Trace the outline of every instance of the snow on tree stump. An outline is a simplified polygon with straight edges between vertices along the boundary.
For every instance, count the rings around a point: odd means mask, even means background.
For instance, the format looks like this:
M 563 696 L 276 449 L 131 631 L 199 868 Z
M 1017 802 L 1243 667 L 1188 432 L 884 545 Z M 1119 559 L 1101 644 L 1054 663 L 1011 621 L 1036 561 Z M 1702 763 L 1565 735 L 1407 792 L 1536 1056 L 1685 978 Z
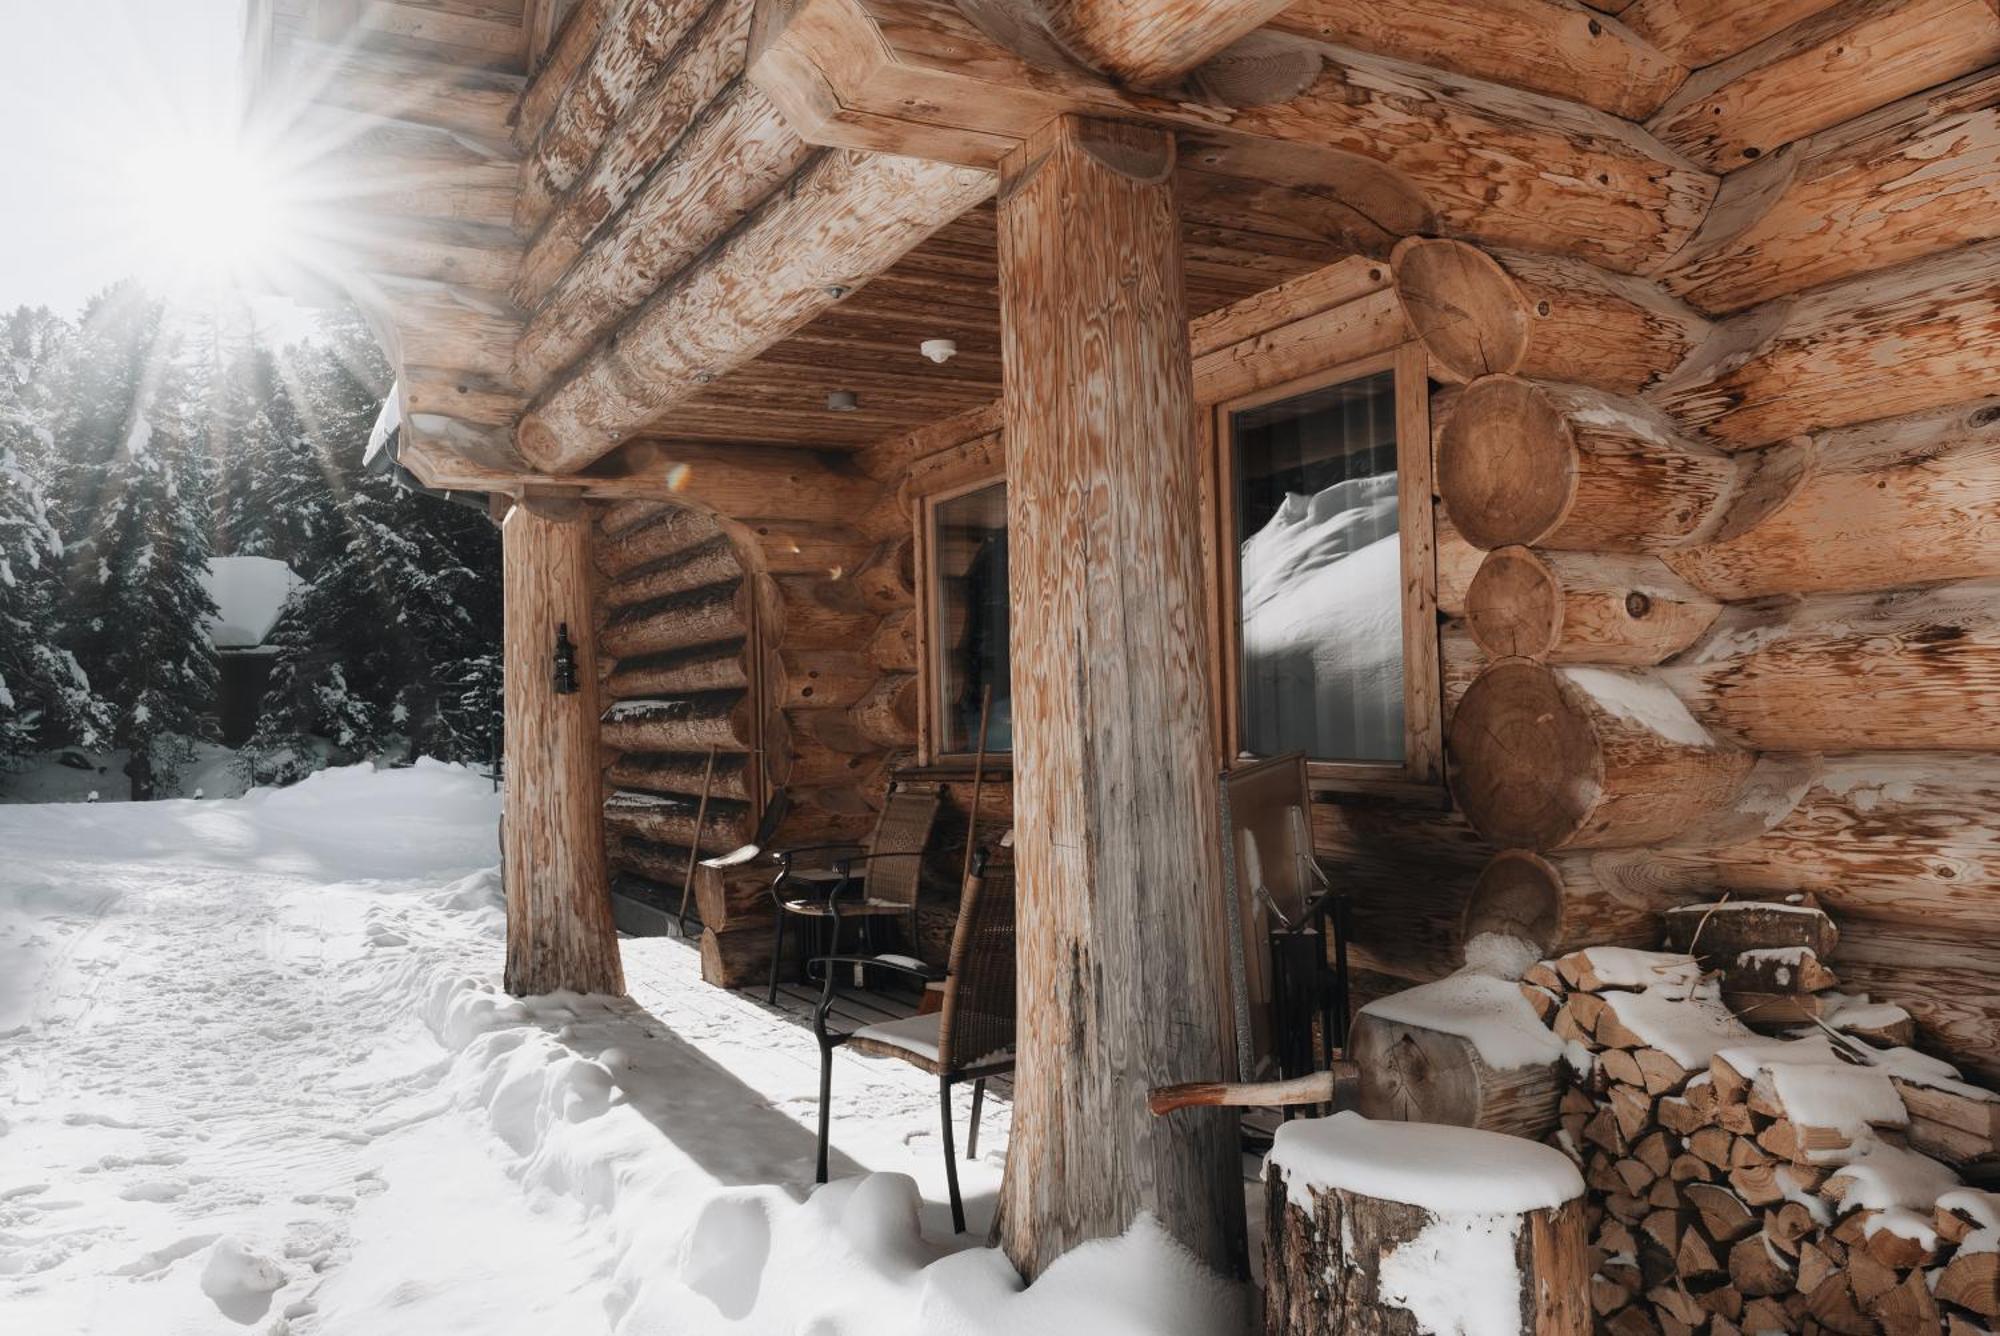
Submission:
M 1585 1336 L 1591 1329 L 1584 1184 L 1574 1165 L 1561 1152 L 1525 1139 L 1467 1128 L 1371 1120 L 1344 1111 L 1326 1119 L 1290 1121 L 1281 1127 L 1266 1166 L 1265 1331 L 1271 1336 L 1411 1336 L 1418 1333 L 1521 1332 L 1544 1336 Z

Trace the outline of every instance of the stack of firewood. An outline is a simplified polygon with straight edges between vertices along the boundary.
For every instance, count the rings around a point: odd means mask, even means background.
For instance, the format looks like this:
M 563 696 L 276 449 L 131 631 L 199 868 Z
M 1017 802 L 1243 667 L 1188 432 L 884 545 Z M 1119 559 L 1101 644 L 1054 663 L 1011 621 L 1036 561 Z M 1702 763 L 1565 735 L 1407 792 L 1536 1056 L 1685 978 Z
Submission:
M 1706 1332 L 1976 1333 L 2000 1315 L 2000 1197 L 1959 1187 L 1959 1171 L 1980 1179 L 1996 1160 L 2000 1099 L 1907 1048 L 1911 1025 L 1900 1009 L 1832 992 L 1832 924 L 1810 904 L 1789 906 L 1703 906 L 1670 915 L 1669 952 L 1587 949 L 1530 968 L 1521 989 L 1573 1055 L 1554 1142 L 1577 1161 L 1591 1190 L 1592 1298 L 1601 1329 L 1620 1334 Z M 1788 1037 L 1777 1041 L 1752 1032 L 1782 1028 Z

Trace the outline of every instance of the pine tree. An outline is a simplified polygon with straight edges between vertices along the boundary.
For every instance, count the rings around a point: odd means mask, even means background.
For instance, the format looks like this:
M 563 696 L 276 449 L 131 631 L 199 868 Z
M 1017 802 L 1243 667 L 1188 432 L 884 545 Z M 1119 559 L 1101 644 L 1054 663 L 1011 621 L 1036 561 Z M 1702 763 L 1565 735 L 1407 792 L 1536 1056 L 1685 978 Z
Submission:
M 112 709 L 112 743 L 129 751 L 126 769 L 135 801 L 152 798 L 191 756 L 190 740 L 206 734 L 218 676 L 206 626 L 216 610 L 200 582 L 208 561 L 206 498 L 183 482 L 200 477 L 190 385 L 158 303 L 127 284 L 93 301 L 80 333 L 60 441 L 69 466 L 71 511 L 80 533 L 67 565 L 68 596 L 80 617 L 75 631 L 76 656 Z
M 35 749 L 68 745 L 100 746 L 108 723 L 107 713 L 73 655 L 65 648 L 61 572 L 63 542 L 49 504 L 46 484 L 53 465 L 53 382 L 71 331 L 46 309 L 21 308 L 0 319 L 0 764 L 14 763 Z

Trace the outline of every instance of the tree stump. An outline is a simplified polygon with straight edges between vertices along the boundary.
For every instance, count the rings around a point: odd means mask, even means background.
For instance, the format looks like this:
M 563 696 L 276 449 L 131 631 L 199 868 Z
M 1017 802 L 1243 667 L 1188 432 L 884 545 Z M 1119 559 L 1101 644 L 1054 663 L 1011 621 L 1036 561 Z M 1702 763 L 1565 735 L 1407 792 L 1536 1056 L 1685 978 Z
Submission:
M 1539 1336 L 1581 1336 L 1591 1330 L 1584 1184 L 1574 1165 L 1558 1151 L 1523 1139 L 1470 1129 L 1368 1120 L 1346 1111 L 1326 1119 L 1292 1121 L 1281 1128 L 1266 1167 L 1265 1331 L 1270 1336 L 1403 1336 L 1512 1330 Z

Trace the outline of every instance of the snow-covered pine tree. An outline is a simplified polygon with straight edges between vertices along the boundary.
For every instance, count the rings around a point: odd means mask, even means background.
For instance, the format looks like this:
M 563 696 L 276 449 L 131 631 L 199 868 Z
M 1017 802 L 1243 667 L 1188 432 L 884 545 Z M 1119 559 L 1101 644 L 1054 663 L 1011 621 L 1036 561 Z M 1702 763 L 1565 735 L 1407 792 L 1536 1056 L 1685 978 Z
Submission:
M 61 590 L 62 539 L 49 504 L 47 485 L 53 463 L 54 381 L 71 332 L 64 322 L 44 308 L 20 308 L 0 318 L 0 766 L 17 761 L 32 751 L 65 745 L 100 746 L 109 720 L 103 702 L 94 695 L 78 662 L 64 645 Z
M 183 482 L 199 475 L 192 442 L 190 386 L 159 303 L 127 283 L 92 300 L 79 333 L 58 440 L 67 465 L 70 512 L 80 534 L 70 549 L 66 582 L 78 659 L 112 709 L 112 744 L 130 751 L 126 767 L 133 800 L 147 800 L 170 783 L 191 754 L 190 740 L 208 732 L 218 673 L 206 626 L 216 609 L 200 582 L 208 560 L 206 499 Z

